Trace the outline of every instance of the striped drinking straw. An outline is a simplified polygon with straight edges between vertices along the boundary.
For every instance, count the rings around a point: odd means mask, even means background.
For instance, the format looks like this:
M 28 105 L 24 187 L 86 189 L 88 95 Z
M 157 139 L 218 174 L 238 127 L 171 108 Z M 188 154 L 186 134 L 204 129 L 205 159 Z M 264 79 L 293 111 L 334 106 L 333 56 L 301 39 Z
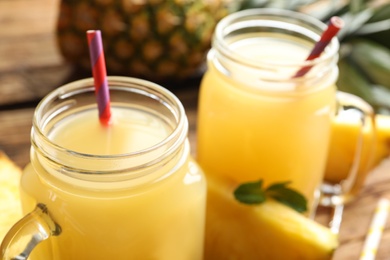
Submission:
M 360 260 L 373 260 L 376 258 L 376 254 L 379 246 L 383 231 L 385 227 L 386 223 L 390 210 L 390 200 L 386 198 L 380 198 L 377 204 L 374 215 L 371 222 L 369 230 L 364 243 L 360 258 Z
M 312 60 L 319 57 L 326 47 L 330 42 L 334 36 L 336 36 L 339 31 L 344 25 L 344 21 L 340 18 L 336 16 L 335 16 L 330 19 L 328 26 L 321 36 L 320 40 L 316 43 L 313 49 L 307 58 L 306 61 Z M 313 66 L 304 66 L 296 73 L 294 77 L 300 77 L 305 75 L 312 67 Z
M 110 98 L 107 77 L 103 47 L 100 30 L 88 30 L 87 33 L 88 43 L 90 55 L 90 59 L 92 68 L 94 81 L 96 98 L 98 106 L 100 122 L 104 125 L 109 125 L 111 121 L 111 115 Z

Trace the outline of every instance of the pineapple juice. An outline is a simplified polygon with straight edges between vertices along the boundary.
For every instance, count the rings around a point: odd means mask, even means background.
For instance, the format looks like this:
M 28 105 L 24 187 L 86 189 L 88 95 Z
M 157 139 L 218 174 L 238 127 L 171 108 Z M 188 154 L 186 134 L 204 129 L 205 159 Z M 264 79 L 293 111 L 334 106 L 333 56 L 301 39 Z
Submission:
M 187 141 L 179 154 L 165 164 L 151 171 L 153 177 L 143 176 L 147 179 L 139 183 L 137 176 L 132 177 L 127 187 L 126 180 L 120 183 L 107 181 L 104 185 L 66 178 L 59 172 L 51 171 L 49 163 L 41 159 L 39 153 L 32 152 L 32 163 L 26 167 L 22 181 L 22 197 L 24 212 L 30 212 L 38 202 L 46 204 L 52 219 L 61 227 L 61 234 L 44 241 L 33 250 L 31 259 L 56 259 L 60 260 L 87 259 L 198 259 L 202 259 L 204 223 L 205 183 L 200 170 L 189 156 L 189 146 Z M 61 147 L 80 153 L 95 155 L 120 155 L 139 151 L 143 152 L 166 139 L 173 130 L 165 121 L 148 112 L 135 109 L 113 107 L 113 123 L 108 128 L 100 125 L 95 109 L 72 114 L 54 124 L 48 135 L 49 139 Z M 74 159 L 73 164 L 83 168 L 96 168 L 85 161 Z M 148 157 L 142 157 L 142 160 L 149 161 Z
M 330 133 L 331 121 L 335 108 L 335 98 L 337 69 L 315 81 L 305 80 L 289 81 L 301 67 L 289 65 L 305 60 L 312 46 L 306 41 L 275 33 L 251 33 L 244 37 L 232 36 L 229 42 L 231 60 L 214 48 L 208 55 L 208 69 L 202 81 L 200 93 L 198 125 L 198 137 L 197 158 L 206 174 L 222 175 L 241 183 L 263 179 L 266 185 L 276 182 L 290 181 L 292 187 L 303 193 L 309 202 L 308 206 L 313 205 L 316 194 L 323 178 Z M 260 64 L 276 62 L 274 67 L 262 69 Z M 284 67 L 279 71 L 278 64 L 279 60 Z M 244 65 L 235 61 L 246 61 Z M 274 77 L 276 73 L 276 79 L 267 80 Z

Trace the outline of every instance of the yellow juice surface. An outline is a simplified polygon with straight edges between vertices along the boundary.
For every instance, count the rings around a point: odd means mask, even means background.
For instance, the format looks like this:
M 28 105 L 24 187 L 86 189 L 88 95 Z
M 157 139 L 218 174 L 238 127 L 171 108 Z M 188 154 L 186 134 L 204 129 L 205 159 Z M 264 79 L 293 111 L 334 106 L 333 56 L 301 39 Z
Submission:
M 155 116 L 140 111 L 134 110 L 130 112 L 125 109 L 116 109 L 110 126 L 105 126 L 101 124 L 99 120 L 96 120 L 96 111 L 92 110 L 88 113 L 81 115 L 71 116 L 72 121 L 66 124 L 62 122 L 54 126 L 50 134 L 50 138 L 57 144 L 67 149 L 73 150 L 81 153 L 99 155 L 110 155 L 130 153 L 142 150 L 150 147 L 160 142 L 172 132 L 172 129 L 161 120 Z
M 163 260 L 182 259 L 202 259 L 204 227 L 205 182 L 198 167 L 188 155 L 188 146 L 182 156 L 157 169 L 153 174 L 170 176 L 149 183 L 118 189 L 94 189 L 93 183 L 87 188 L 61 181 L 46 170 L 34 152 L 31 164 L 26 167 L 22 180 L 22 200 L 25 213 L 30 212 L 38 202 L 46 204 L 53 219 L 61 228 L 61 234 L 41 243 L 33 252 L 31 259 L 54 259 L 63 260 L 86 259 L 159 259 Z M 108 127 L 101 126 L 95 110 L 75 114 L 59 122 L 49 134 L 49 138 L 62 146 L 82 153 L 99 154 L 120 154 L 137 151 L 153 146 L 167 137 L 172 130 L 165 122 L 151 114 L 133 109 L 113 108 L 113 124 Z
M 209 67 L 202 81 L 200 95 L 198 125 L 198 137 L 197 158 L 206 174 L 214 174 L 227 177 L 240 182 L 245 182 L 263 179 L 266 185 L 276 182 L 291 181 L 292 187 L 303 193 L 309 200 L 310 205 L 316 190 L 322 181 L 329 141 L 331 120 L 335 105 L 335 91 L 334 80 L 323 80 L 312 86 L 294 86 L 288 83 L 279 85 L 277 90 L 256 79 L 256 71 L 239 72 L 240 76 L 234 79 L 223 74 L 209 61 Z M 235 50 L 247 59 L 251 59 L 255 61 L 270 60 L 280 60 L 293 61 L 305 59 L 308 49 L 303 45 L 295 45 L 288 41 L 277 41 L 271 38 L 260 38 L 259 39 L 235 43 Z M 288 75 L 279 75 L 285 78 L 291 78 L 296 71 L 296 67 L 290 71 Z M 234 67 L 228 69 L 238 69 Z

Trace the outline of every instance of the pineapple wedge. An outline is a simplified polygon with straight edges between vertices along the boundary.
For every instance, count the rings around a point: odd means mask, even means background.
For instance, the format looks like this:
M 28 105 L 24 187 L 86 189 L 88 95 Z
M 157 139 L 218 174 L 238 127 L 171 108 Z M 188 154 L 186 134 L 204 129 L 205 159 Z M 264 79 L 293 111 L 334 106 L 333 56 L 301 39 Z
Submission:
M 324 226 L 300 214 L 288 207 L 270 199 L 259 205 L 243 205 L 234 199 L 233 191 L 239 184 L 208 177 L 208 192 L 205 245 L 205 260 L 239 260 L 243 259 L 248 260 L 298 259 L 302 260 L 307 259 L 330 259 L 338 245 L 338 237 Z
M 339 121 L 334 121 L 332 127 L 332 134 L 324 178 L 328 183 L 338 183 L 347 178 L 354 160 L 359 132 L 361 128 L 361 124 L 358 120 L 352 121 L 345 120 Z M 390 115 L 375 114 L 375 126 L 367 128 L 363 133 L 363 143 L 360 160 L 359 169 L 354 183 L 347 199 L 347 200 L 351 200 L 355 195 L 359 193 L 365 181 L 368 174 L 376 167 L 380 164 L 383 159 L 389 156 L 390 152 Z M 373 135 L 372 131 L 375 131 Z
M 8 231 L 22 216 L 19 193 L 19 183 L 21 175 L 21 171 L 5 154 L 0 151 L 0 244 L 3 239 Z
M 388 115 L 376 114 L 375 119 L 375 124 L 377 136 L 376 137 L 376 145 L 375 156 L 373 162 L 374 167 L 378 165 L 384 158 L 389 156 L 390 152 L 390 116 Z

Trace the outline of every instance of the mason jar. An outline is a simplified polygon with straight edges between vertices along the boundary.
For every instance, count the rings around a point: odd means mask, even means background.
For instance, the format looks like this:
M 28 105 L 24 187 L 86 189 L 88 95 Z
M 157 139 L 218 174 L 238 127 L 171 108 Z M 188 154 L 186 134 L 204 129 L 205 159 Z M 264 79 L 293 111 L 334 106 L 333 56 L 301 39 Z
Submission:
M 312 60 L 305 60 L 327 26 L 323 22 L 304 14 L 286 10 L 262 8 L 245 10 L 229 15 L 219 22 L 214 33 L 212 48 L 208 54 L 208 67 L 200 86 L 197 138 L 197 158 L 206 175 L 228 178 L 238 184 L 245 182 L 262 180 L 265 187 L 273 183 L 288 182 L 292 188 L 303 194 L 308 200 L 309 213 L 314 209 L 319 197 L 319 188 L 323 179 L 331 131 L 331 122 L 336 113 L 336 82 L 338 75 L 338 58 L 339 42 L 335 36 L 319 58 Z M 305 67 L 305 73 L 299 72 Z
M 205 213 L 206 182 L 202 172 L 190 155 L 190 146 L 187 139 L 188 123 L 182 104 L 173 94 L 164 88 L 148 81 L 125 77 L 108 77 L 111 98 L 112 122 L 108 127 L 100 124 L 94 92 L 93 78 L 73 82 L 55 90 L 42 100 L 35 110 L 31 138 L 31 163 L 25 168 L 21 182 L 21 197 L 24 213 L 29 213 L 12 228 L 4 240 L 2 247 L 3 259 L 26 259 L 32 250 L 30 259 L 167 259 L 202 259 Z

